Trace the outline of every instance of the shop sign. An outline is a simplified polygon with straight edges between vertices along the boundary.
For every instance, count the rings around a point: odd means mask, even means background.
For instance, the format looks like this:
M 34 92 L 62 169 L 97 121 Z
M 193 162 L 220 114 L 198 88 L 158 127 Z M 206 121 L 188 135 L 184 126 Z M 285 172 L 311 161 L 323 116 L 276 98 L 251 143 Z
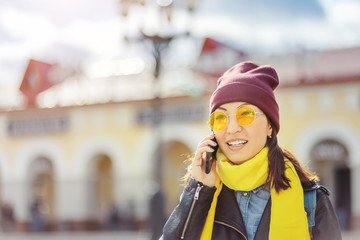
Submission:
M 66 130 L 68 126 L 67 118 L 63 117 L 41 117 L 43 118 L 17 119 L 13 119 L 8 121 L 7 127 L 7 131 L 9 135 L 17 135 L 32 134 L 47 133 L 62 132 Z
M 205 111 L 203 107 L 194 107 L 190 108 L 181 108 L 167 109 L 159 110 L 155 111 L 155 110 L 151 111 L 151 110 L 142 111 L 138 112 L 137 116 L 137 120 L 138 124 L 152 124 L 162 122 L 173 122 L 196 121 L 201 121 L 203 120 L 205 115 Z

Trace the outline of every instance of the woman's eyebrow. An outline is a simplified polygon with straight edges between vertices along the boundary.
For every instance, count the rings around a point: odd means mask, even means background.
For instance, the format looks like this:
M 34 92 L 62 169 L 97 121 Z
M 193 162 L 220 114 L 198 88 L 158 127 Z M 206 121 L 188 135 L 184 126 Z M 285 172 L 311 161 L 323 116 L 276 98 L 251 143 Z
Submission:
M 244 104 L 240 104 L 237 108 L 237 109 L 245 105 L 249 105 L 249 103 L 242 103 Z M 223 107 L 219 106 L 220 107 L 216 108 L 224 111 L 227 111 L 227 109 Z
M 236 108 L 238 109 L 243 106 L 245 105 L 249 105 L 249 103 L 244 103 L 240 105 Z
M 221 107 L 218 107 L 218 109 L 222 110 L 227 111 L 227 109 L 223 107 L 219 106 Z

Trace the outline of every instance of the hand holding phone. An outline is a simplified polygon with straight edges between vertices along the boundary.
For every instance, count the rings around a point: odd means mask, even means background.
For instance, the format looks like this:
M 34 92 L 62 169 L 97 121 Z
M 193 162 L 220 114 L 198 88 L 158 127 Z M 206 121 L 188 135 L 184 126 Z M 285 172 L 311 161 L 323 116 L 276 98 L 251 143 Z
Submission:
M 216 160 L 216 150 L 218 149 L 216 140 L 214 134 L 210 134 L 212 135 L 205 136 L 199 143 L 196 150 L 190 166 L 189 167 L 190 175 L 196 180 L 203 183 L 205 185 L 211 187 L 215 186 L 216 180 L 216 171 L 214 171 L 214 160 Z

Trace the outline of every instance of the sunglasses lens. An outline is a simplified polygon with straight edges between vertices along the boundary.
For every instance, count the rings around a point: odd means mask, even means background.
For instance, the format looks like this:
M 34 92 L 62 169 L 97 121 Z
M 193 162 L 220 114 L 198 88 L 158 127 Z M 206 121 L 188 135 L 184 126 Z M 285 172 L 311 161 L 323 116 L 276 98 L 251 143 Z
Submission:
M 220 112 L 215 112 L 211 114 L 209 118 L 209 124 L 212 130 L 213 129 L 215 131 L 219 131 L 223 130 L 226 126 L 228 121 L 227 117 L 224 113 Z
M 237 110 L 236 114 L 236 118 L 239 124 L 244 125 L 249 125 L 254 121 L 255 117 L 255 112 L 250 106 L 244 105 Z

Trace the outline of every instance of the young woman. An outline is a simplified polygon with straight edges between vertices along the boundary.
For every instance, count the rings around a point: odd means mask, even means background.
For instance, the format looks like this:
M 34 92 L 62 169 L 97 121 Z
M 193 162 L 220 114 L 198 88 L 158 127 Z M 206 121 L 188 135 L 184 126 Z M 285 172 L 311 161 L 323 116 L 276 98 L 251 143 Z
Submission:
M 164 227 L 162 239 L 169 240 L 179 239 L 260 240 L 268 239 L 275 240 L 301 240 L 316 239 L 336 240 L 341 239 L 340 228 L 332 206 L 329 200 L 327 190 L 316 182 L 317 177 L 304 169 L 291 153 L 279 147 L 277 141 L 277 134 L 279 130 L 279 110 L 273 91 L 278 85 L 278 77 L 276 71 L 270 66 L 258 66 L 250 62 L 244 62 L 236 65 L 227 71 L 219 78 L 217 88 L 213 93 L 210 100 L 210 113 L 209 124 L 213 131 L 211 135 L 204 138 L 199 144 L 189 169 L 189 177 L 179 204 L 173 212 Z M 209 174 L 205 173 L 206 157 L 207 153 L 212 153 L 216 161 L 212 164 Z

